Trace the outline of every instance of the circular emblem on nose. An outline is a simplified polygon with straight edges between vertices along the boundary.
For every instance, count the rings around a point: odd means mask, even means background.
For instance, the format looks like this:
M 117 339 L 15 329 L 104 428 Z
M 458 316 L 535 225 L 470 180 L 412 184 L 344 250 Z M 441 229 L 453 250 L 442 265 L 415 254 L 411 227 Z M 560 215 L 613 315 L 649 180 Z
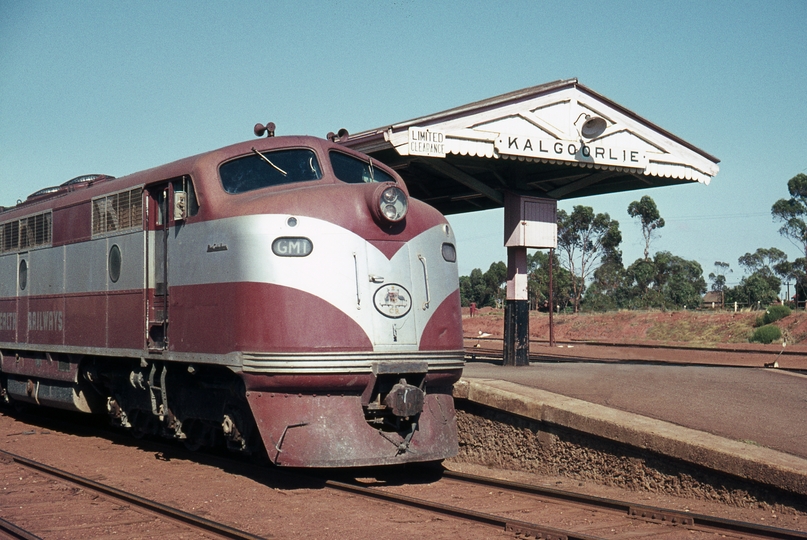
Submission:
M 379 288 L 374 295 L 374 304 L 377 310 L 383 315 L 390 318 L 399 318 L 405 316 L 409 311 L 411 307 L 411 298 L 408 291 L 403 287 L 397 284 L 388 284 Z

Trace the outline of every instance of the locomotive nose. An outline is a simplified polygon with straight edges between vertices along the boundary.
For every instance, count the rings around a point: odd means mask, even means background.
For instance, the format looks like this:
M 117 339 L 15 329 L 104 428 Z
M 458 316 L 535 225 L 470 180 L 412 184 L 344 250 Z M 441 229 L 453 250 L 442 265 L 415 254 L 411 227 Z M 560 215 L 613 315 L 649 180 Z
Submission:
M 423 409 L 425 398 L 425 392 L 417 387 L 407 383 L 405 379 L 400 379 L 399 383 L 395 384 L 390 391 L 384 401 L 385 405 L 390 408 L 395 416 L 402 417 L 410 417 L 419 414 Z

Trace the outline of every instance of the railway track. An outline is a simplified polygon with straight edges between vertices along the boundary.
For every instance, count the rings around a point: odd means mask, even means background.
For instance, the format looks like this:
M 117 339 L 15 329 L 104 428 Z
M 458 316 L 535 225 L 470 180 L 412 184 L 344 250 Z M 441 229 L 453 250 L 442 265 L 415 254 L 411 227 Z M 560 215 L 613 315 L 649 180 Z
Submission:
M 465 358 L 466 362 L 480 362 L 503 363 L 503 350 L 492 347 L 471 347 L 465 346 Z M 528 360 L 530 363 L 547 362 L 567 362 L 590 361 L 604 361 L 600 359 L 581 356 L 575 356 L 567 354 L 552 354 L 551 350 L 547 348 L 547 352 L 541 352 L 539 353 L 531 351 L 528 355 Z
M 793 540 L 807 538 L 807 533 L 651 506 L 633 504 L 613 499 L 588 496 L 573 492 L 454 472 L 446 470 L 437 484 L 422 490 L 409 484 L 389 485 L 382 481 L 373 487 L 356 482 L 329 480 L 324 484 L 328 487 L 401 505 L 472 521 L 497 528 L 521 538 L 533 538 L 575 540 L 590 540 L 606 538 L 651 538 L 659 540 L 685 537 L 692 540 L 718 537 L 740 539 L 772 538 Z M 413 491 L 428 492 L 428 497 L 415 497 L 406 492 Z M 445 487 L 453 493 L 451 498 L 441 497 Z M 434 498 L 440 498 L 459 502 L 451 506 Z M 480 506 L 497 510 L 480 510 L 473 508 Z
M 0 522 L 0 533 L 12 538 L 25 539 L 64 537 L 92 537 L 115 535 L 119 537 L 158 538 L 218 538 L 248 540 L 258 540 L 263 538 L 171 507 L 29 459 L 0 450 L 0 480 L 4 496 L 0 501 L 0 509 L 4 518 Z
M 804 352 L 784 349 L 750 350 L 737 347 L 727 347 L 677 346 L 673 345 L 599 342 L 556 342 L 556 348 L 550 348 L 547 341 L 531 340 L 528 358 L 530 362 L 612 362 L 623 361 L 681 365 L 752 367 L 774 367 L 799 371 L 807 370 Z M 465 361 L 503 362 L 503 339 L 495 337 L 481 337 L 465 336 Z M 618 358 L 615 352 L 620 350 L 627 352 L 624 359 Z M 594 349 L 607 352 L 593 352 Z M 676 357 L 676 361 L 669 358 Z
M 719 537 L 739 539 L 764 538 L 807 539 L 807 533 L 609 499 L 588 496 L 573 492 L 441 470 L 420 468 L 400 470 L 379 469 L 361 472 L 371 478 L 356 477 L 349 471 L 339 471 L 326 476 L 297 475 L 290 471 L 251 466 L 238 460 L 205 455 L 204 462 L 269 485 L 282 483 L 297 487 L 327 488 L 386 502 L 401 507 L 467 521 L 491 528 L 491 536 L 503 537 L 567 539 L 624 538 L 651 538 L 661 540 L 685 537 L 692 540 Z M 159 538 L 260 538 L 146 500 L 146 507 L 140 506 L 141 499 L 109 487 L 0 451 L 0 481 L 3 486 L 15 485 L 18 489 L 4 492 L 5 497 L 0 498 L 0 515 L 10 523 L 0 525 L 0 537 L 25 538 L 68 538 L 114 535 L 118 537 Z M 170 446 L 175 455 L 193 455 L 181 448 L 161 442 L 148 442 L 151 450 Z M 19 507 L 29 507 L 29 514 L 17 513 Z M 368 517 L 380 511 L 366 507 Z M 70 514 L 70 525 L 60 521 Z M 80 431 L 95 431 L 84 426 Z M 105 437 L 120 435 L 105 432 Z

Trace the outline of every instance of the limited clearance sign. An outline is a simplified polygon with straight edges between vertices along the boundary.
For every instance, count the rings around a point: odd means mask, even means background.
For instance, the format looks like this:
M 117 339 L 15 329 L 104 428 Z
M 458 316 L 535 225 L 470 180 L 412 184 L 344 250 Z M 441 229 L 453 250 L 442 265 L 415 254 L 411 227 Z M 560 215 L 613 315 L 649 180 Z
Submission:
M 532 158 L 579 162 L 630 168 L 645 169 L 648 163 L 647 154 L 642 150 L 617 147 L 597 142 L 589 144 L 579 141 L 532 137 L 520 135 L 501 134 L 495 141 L 494 146 L 500 155 L 522 156 Z
M 409 155 L 444 158 L 446 156 L 445 147 L 445 133 L 441 131 L 432 130 L 428 128 L 409 127 Z

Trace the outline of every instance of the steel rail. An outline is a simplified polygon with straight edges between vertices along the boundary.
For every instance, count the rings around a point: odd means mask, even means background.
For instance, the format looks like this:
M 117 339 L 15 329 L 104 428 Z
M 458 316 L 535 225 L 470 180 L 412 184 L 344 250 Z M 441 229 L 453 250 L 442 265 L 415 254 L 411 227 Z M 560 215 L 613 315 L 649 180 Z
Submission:
M 4 533 L 10 538 L 22 540 L 42 540 L 41 538 L 1 518 L 0 519 L 0 533 Z
M 662 349 L 691 351 L 757 354 L 765 356 L 794 356 L 799 357 L 804 356 L 805 352 L 794 350 L 749 350 L 725 344 L 718 347 L 713 347 L 702 345 L 694 345 L 684 346 L 665 343 L 629 343 L 589 340 L 569 340 L 563 341 L 555 340 L 555 345 L 584 345 L 614 348 L 651 349 Z M 479 337 L 471 335 L 463 336 L 464 341 L 491 342 L 503 342 L 503 338 L 497 337 Z M 529 344 L 550 344 L 548 339 L 528 339 Z
M 605 363 L 612 364 L 621 363 L 678 366 L 697 366 L 750 369 L 755 369 L 771 366 L 733 365 L 705 360 L 695 362 L 687 361 L 677 361 L 653 359 L 639 359 L 623 360 L 563 354 L 554 354 L 550 352 L 537 352 L 531 351 L 528 356 L 528 362 L 533 363 L 545 363 L 549 362 L 558 363 Z M 470 347 L 465 346 L 465 362 L 482 362 L 486 361 L 503 362 L 503 351 L 498 349 Z M 702 349 L 703 351 L 722 352 L 729 354 L 739 354 L 745 353 L 749 351 L 718 351 L 714 349 Z M 692 352 L 693 349 L 685 347 L 675 347 L 667 346 L 666 349 L 675 349 L 684 352 Z M 640 346 L 634 345 L 614 345 L 607 345 L 610 347 L 627 349 Z M 796 372 L 805 370 L 795 368 L 783 368 L 779 370 Z M 655 348 L 651 346 L 641 346 L 647 348 Z
M 647 520 L 720 531 L 725 531 L 788 540 L 806 540 L 807 536 L 805 532 L 760 525 L 704 515 L 670 510 L 550 488 L 451 471 L 443 469 L 440 474 L 445 478 L 527 493 L 624 513 L 630 516 Z M 275 470 L 270 473 L 291 478 L 315 480 L 327 487 L 421 509 L 475 522 L 503 528 L 505 531 L 547 539 L 593 540 L 597 537 L 542 526 L 532 523 L 509 519 L 495 515 L 391 493 L 375 488 L 369 488 L 325 478 L 321 476 L 290 471 Z M 147 503 L 146 507 L 156 512 L 196 526 L 197 522 L 210 524 L 215 528 L 207 530 L 228 538 L 247 539 L 253 540 L 264 538 L 201 518 L 75 475 L 0 450 L 0 454 L 18 463 L 132 503 L 139 506 L 141 500 Z M 253 473 L 260 471 L 261 475 L 269 471 L 265 469 L 248 467 L 241 461 L 208 456 L 213 461 Z M 25 540 L 41 540 L 23 530 L 23 535 L 14 536 Z M 190 522 L 176 516 L 173 511 L 190 518 Z M 161 443 L 153 443 L 158 446 L 166 446 Z M 4 530 L 1 519 L 0 530 Z
M 1 455 L 23 466 L 73 483 L 136 506 L 173 519 L 202 530 L 216 534 L 225 538 L 241 540 L 263 540 L 270 537 L 262 537 L 221 524 L 145 498 L 82 477 L 5 451 L 0 449 Z
M 349 483 L 332 480 L 327 480 L 323 483 L 328 487 L 369 497 L 425 510 L 488 525 L 500 527 L 504 530 L 519 535 L 524 535 L 551 540 L 603 540 L 599 537 L 543 526 L 538 524 L 509 519 L 496 515 L 433 502 L 404 495 L 395 494 L 375 488 L 368 488 Z
M 800 540 L 807 539 L 807 533 L 791 530 L 693 513 L 676 511 L 644 505 L 637 505 L 617 500 L 592 496 L 550 488 L 445 470 L 442 477 L 535 495 L 554 498 L 600 508 L 622 511 L 631 516 L 648 518 L 654 521 L 665 521 L 669 523 L 708 528 L 786 540 Z

